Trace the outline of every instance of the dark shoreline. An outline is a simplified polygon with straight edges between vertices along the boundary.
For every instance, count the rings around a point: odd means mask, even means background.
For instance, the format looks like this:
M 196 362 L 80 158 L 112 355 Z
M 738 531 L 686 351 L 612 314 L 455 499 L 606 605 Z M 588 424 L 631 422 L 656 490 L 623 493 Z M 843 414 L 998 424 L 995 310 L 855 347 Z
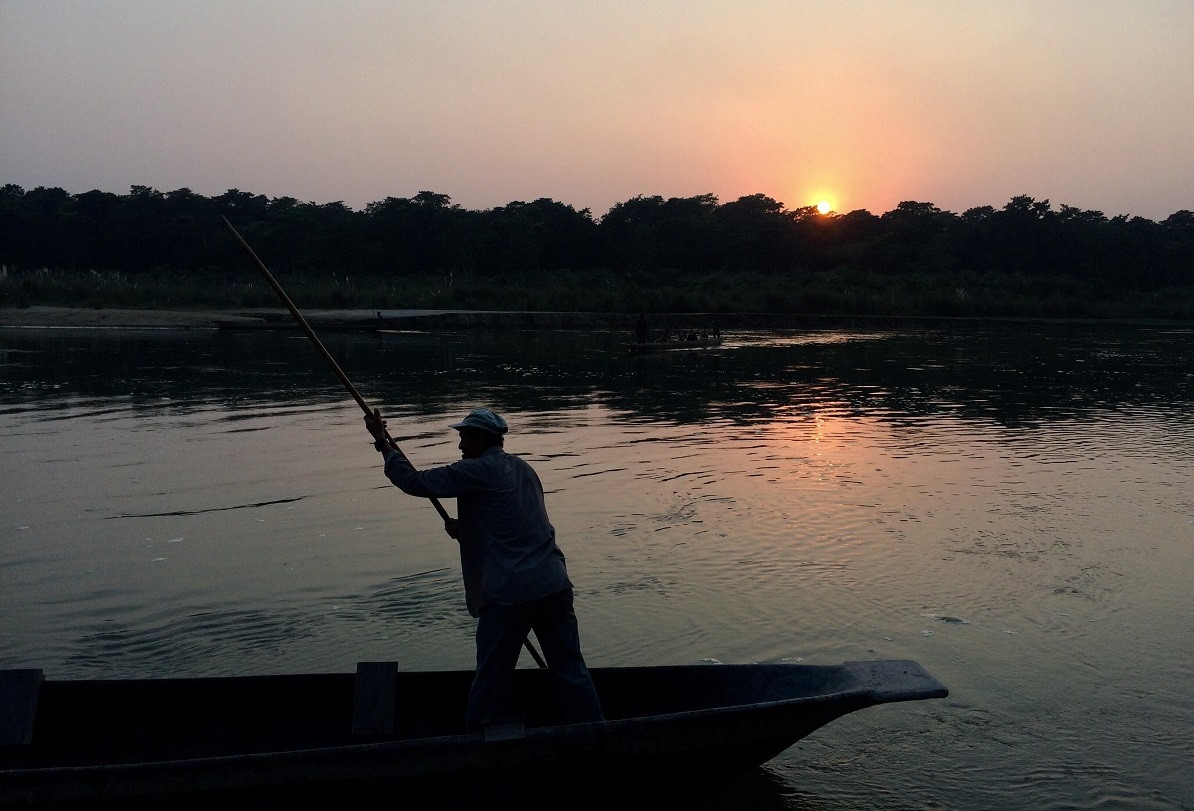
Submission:
M 633 333 L 637 314 L 568 312 L 434 310 L 340 310 L 314 309 L 304 312 L 304 317 L 314 329 L 369 331 L 381 329 L 433 331 L 438 330 L 493 329 L 606 330 Z M 651 315 L 648 319 L 651 330 L 778 329 L 805 330 L 844 328 L 928 328 L 961 323 L 1030 323 L 1115 325 L 1149 327 L 1194 328 L 1194 321 L 1128 318 L 1088 319 L 871 315 L 804 315 L 761 313 L 680 313 Z M 213 329 L 298 329 L 297 325 L 287 309 L 186 310 L 104 309 L 34 306 L 0 309 L 0 327 L 30 328 Z

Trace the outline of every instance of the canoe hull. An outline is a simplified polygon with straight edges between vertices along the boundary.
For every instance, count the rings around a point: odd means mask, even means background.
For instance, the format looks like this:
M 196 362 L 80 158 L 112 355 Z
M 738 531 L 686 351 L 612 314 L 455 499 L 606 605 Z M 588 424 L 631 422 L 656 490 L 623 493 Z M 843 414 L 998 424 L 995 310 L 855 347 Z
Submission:
M 610 720 L 600 723 L 561 725 L 549 722 L 550 710 L 525 702 L 526 716 L 477 734 L 465 734 L 458 724 L 471 672 L 398 674 L 399 691 L 431 686 L 433 701 L 399 700 L 392 734 L 365 736 L 351 734 L 354 674 L 101 682 L 45 682 L 31 744 L 0 748 L 0 807 L 127 806 L 134 802 L 198 804 L 257 798 L 311 804 L 388 794 L 407 798 L 423 795 L 469 801 L 469 792 L 482 788 L 485 796 L 543 783 L 544 774 L 566 784 L 613 792 L 724 779 L 764 763 L 805 736 L 842 715 L 879 703 L 941 697 L 948 691 L 914 662 L 885 660 L 832 666 L 740 665 L 592 669 Z M 522 697 L 550 694 L 543 672 L 519 670 Z M 452 707 L 450 720 L 437 719 L 444 697 Z M 68 716 L 86 711 L 95 717 L 72 725 Z M 140 713 L 128 704 L 138 694 Z

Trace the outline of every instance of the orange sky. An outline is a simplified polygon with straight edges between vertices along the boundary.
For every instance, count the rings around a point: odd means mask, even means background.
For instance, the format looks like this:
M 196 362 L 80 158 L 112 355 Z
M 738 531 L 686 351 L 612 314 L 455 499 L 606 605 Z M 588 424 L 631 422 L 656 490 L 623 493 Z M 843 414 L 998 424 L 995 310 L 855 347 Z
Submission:
M 603 215 L 611 205 L 639 194 L 669 196 L 767 194 L 793 208 L 828 199 L 837 210 L 885 212 L 904 200 L 930 202 L 957 213 L 978 205 L 1000 206 L 1019 193 L 1077 207 L 1161 219 L 1194 203 L 1194 4 L 1181 0 L 1001 0 L 797 3 L 774 0 L 621 2 L 458 2 L 223 0 L 0 0 L 0 183 L 126 192 L 134 184 L 213 195 L 231 189 L 360 207 L 371 201 L 435 190 L 472 209 L 546 196 Z

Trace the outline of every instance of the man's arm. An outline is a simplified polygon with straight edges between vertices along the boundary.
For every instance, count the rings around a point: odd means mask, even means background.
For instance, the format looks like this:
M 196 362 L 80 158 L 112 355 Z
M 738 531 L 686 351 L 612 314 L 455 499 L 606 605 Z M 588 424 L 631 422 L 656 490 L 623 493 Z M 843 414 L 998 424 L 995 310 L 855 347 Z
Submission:
M 372 413 L 367 413 L 364 418 L 366 428 L 374 439 L 374 448 L 383 455 L 385 473 L 394 484 L 410 494 L 431 497 L 439 495 L 435 493 L 413 493 L 401 482 L 409 482 L 413 478 L 417 479 L 417 471 L 397 446 L 388 437 L 385 420 L 381 416 L 378 409 L 374 409 Z M 458 539 L 458 519 L 445 516 L 444 523 L 445 532 L 454 539 Z M 391 460 L 394 460 L 393 475 L 391 475 Z

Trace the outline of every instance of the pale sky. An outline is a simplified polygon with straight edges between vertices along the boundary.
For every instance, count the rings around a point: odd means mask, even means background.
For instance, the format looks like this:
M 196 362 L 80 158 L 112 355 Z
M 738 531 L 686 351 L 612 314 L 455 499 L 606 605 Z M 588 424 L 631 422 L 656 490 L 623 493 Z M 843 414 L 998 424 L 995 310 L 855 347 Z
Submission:
M 828 200 L 837 211 L 886 212 L 905 200 L 928 202 L 957 213 L 982 204 L 1000 208 L 1014 196 L 1157 220 L 1194 205 L 1194 2 L 1187 0 L 604 0 L 469 2 L 450 0 L 0 0 L 0 183 L 126 193 L 132 184 L 215 196 L 229 189 L 360 208 L 370 202 L 432 190 L 467 208 L 482 209 L 545 197 L 601 214 L 637 194 L 678 198 L 713 193 L 723 202 L 761 192 L 793 208 Z

